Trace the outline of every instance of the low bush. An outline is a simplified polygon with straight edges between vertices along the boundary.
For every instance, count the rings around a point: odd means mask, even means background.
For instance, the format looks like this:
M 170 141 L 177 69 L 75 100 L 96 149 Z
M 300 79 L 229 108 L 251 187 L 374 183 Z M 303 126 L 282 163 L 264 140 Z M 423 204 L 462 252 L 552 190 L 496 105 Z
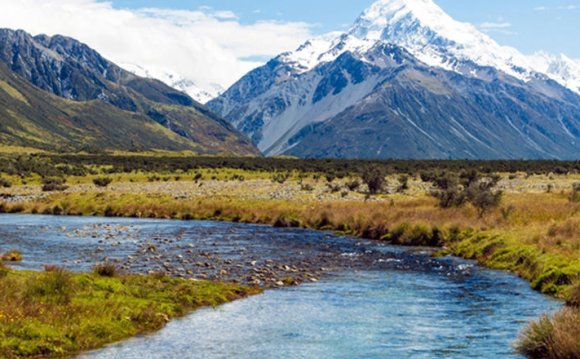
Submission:
M 49 270 L 42 273 L 39 279 L 35 279 L 31 278 L 26 284 L 24 291 L 24 297 L 30 301 L 34 301 L 41 299 L 61 304 L 68 304 L 75 291 L 75 284 L 73 281 L 73 274 L 65 269 L 57 267 L 48 267 Z
M 387 184 L 386 177 L 387 173 L 384 169 L 378 168 L 371 168 L 373 169 L 368 169 L 363 173 L 362 178 L 363 182 L 368 186 L 369 194 L 376 194 L 382 192 Z
M 112 179 L 107 177 L 103 177 L 101 178 L 97 178 L 93 179 L 93 182 L 95 186 L 104 188 L 108 187 L 108 185 L 112 183 Z
M 55 177 L 53 178 L 44 178 L 42 181 L 42 191 L 48 192 L 59 191 L 64 191 L 69 188 L 68 187 L 65 183 L 65 178 Z
M 93 268 L 93 272 L 97 275 L 101 276 L 102 277 L 107 277 L 111 278 L 115 277 L 119 275 L 119 270 L 116 265 L 109 262 L 104 262 L 106 263 L 100 263 L 94 266 Z
M 7 188 L 8 188 L 12 187 L 12 183 L 8 180 L 4 178 L 0 177 L 0 187 Z

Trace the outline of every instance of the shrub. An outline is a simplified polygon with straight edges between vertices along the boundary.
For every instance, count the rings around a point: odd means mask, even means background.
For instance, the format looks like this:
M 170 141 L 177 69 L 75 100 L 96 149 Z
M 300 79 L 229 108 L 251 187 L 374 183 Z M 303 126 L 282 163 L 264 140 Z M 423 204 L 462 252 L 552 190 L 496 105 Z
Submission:
M 69 188 L 65 184 L 65 179 L 63 178 L 55 177 L 53 178 L 45 178 L 42 180 L 43 188 L 42 186 L 42 191 L 48 192 L 57 191 L 64 191 Z
M 466 192 L 468 201 L 479 210 L 479 216 L 483 217 L 487 211 L 498 206 L 501 202 L 503 191 L 493 190 L 497 183 L 497 180 L 493 178 L 487 178 L 478 180 L 467 187 Z
M 443 174 L 433 179 L 433 183 L 437 189 L 432 191 L 432 195 L 439 199 L 439 206 L 443 208 L 460 207 L 469 202 L 478 209 L 479 216 L 483 217 L 487 211 L 498 206 L 501 202 L 503 192 L 494 189 L 501 178 L 498 176 L 490 176 L 482 177 L 474 170 L 462 172 L 459 176 L 448 174 Z
M 7 188 L 8 188 L 12 187 L 12 183 L 8 180 L 4 178 L 0 177 L 0 187 Z
M 336 193 L 340 191 L 341 190 L 341 186 L 339 184 L 327 183 L 327 187 L 328 187 L 330 192 L 332 193 Z
M 97 275 L 101 276 L 102 277 L 115 277 L 119 275 L 119 269 L 113 264 L 109 262 L 104 262 L 106 263 L 100 263 L 94 266 L 93 268 L 93 272 Z
M 23 257 L 21 252 L 17 250 L 12 250 L 0 256 L 0 260 L 4 261 L 13 262 L 18 262 L 22 261 Z
M 302 191 L 306 191 L 310 192 L 314 190 L 314 187 L 312 185 L 308 184 L 301 184 L 301 189 Z
M 111 178 L 105 177 L 101 177 L 103 178 L 97 178 L 93 179 L 93 182 L 95 186 L 104 188 L 111 184 L 113 180 Z
M 346 185 L 349 190 L 353 192 L 359 189 L 359 188 L 361 184 L 358 180 L 354 180 L 352 181 L 347 183 Z
M 402 193 L 408 190 L 409 188 L 409 183 L 408 185 L 409 180 L 409 176 L 405 175 L 403 175 L 398 178 L 399 183 L 399 187 L 397 188 L 397 192 Z
M 433 191 L 432 195 L 438 199 L 439 199 L 439 207 L 443 208 L 462 207 L 466 202 L 467 198 L 465 193 L 462 189 L 457 186 L 453 186 L 446 189 L 441 189 Z
M 282 184 L 286 182 L 290 177 L 292 175 L 288 172 L 284 172 L 286 173 L 277 173 L 272 176 L 272 182 Z
M 371 169 L 367 169 L 363 174 L 362 178 L 363 182 L 367 185 L 369 190 L 369 194 L 376 194 L 382 191 L 386 184 L 386 171 L 380 168 L 373 168 Z

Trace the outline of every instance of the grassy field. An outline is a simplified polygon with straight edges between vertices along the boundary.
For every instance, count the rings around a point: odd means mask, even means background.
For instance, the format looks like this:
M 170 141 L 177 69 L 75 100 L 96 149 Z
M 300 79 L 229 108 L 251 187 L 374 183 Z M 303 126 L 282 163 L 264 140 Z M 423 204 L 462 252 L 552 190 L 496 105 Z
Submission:
M 15 213 L 38 213 L 64 215 L 114 216 L 151 218 L 217 220 L 266 224 L 282 227 L 298 227 L 331 231 L 404 245 L 437 246 L 442 248 L 441 254 L 452 254 L 475 260 L 487 267 L 511 271 L 528 280 L 534 289 L 573 302 L 575 293 L 571 288 L 580 280 L 580 199 L 572 190 L 574 184 L 580 182 L 580 176 L 576 170 L 568 171 L 557 163 L 519 163 L 516 168 L 536 168 L 530 171 L 496 172 L 500 176 L 496 188 L 504 193 L 500 203 L 482 213 L 471 204 L 443 209 L 432 194 L 433 184 L 414 171 L 426 166 L 429 171 L 438 171 L 439 164 L 397 164 L 408 172 L 389 171 L 379 192 L 373 196 L 357 171 L 365 170 L 347 162 L 304 164 L 283 160 L 274 163 L 284 169 L 266 169 L 273 162 L 256 162 L 252 170 L 241 168 L 245 164 L 228 168 L 215 168 L 216 164 L 191 168 L 180 158 L 177 165 L 165 171 L 159 170 L 164 162 L 153 159 L 141 159 L 145 166 L 155 167 L 155 171 L 127 169 L 123 171 L 103 161 L 89 165 L 92 173 L 66 176 L 67 190 L 60 192 L 46 192 L 41 189 L 41 175 L 35 174 L 25 177 L 4 175 L 15 184 L 2 190 L 5 200 L 0 206 L 0 211 Z M 554 322 L 568 322 L 578 319 L 578 308 L 571 304 L 566 313 L 555 316 Z M 554 342 L 553 335 L 562 338 L 562 326 L 552 325 L 552 336 L 543 335 L 544 342 Z M 95 186 L 94 179 L 107 177 L 113 181 L 106 187 Z M 484 165 L 508 169 L 513 164 L 493 163 Z M 580 342 L 577 332 L 566 331 L 567 335 Z M 542 326 L 529 327 L 548 332 L 545 318 Z M 543 357 L 533 354 L 540 352 L 521 350 L 531 357 Z M 444 168 L 456 168 L 460 164 L 444 163 Z M 568 169 L 578 165 L 567 163 Z M 317 165 L 324 170 L 316 172 Z
M 0 293 L 0 358 L 40 357 L 60 357 L 92 349 L 136 335 L 158 330 L 171 319 L 185 314 L 194 309 L 204 306 L 215 306 L 260 292 L 258 290 L 234 285 L 199 281 L 199 282 L 158 276 L 104 275 L 96 273 L 86 274 L 75 274 L 56 268 L 48 268 L 43 272 L 12 271 L 1 265 L 0 270 L 0 285 L 3 289 Z

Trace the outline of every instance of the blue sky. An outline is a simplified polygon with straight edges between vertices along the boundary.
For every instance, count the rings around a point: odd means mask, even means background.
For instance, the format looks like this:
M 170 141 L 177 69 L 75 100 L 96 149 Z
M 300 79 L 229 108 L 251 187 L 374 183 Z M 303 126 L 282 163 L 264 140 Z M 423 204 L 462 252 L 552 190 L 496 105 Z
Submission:
M 552 53 L 564 53 L 573 58 L 580 58 L 580 0 L 435 0 L 438 4 L 453 17 L 459 20 L 470 22 L 476 25 L 487 24 L 498 24 L 497 28 L 488 28 L 486 32 L 501 44 L 513 46 L 525 53 L 531 53 L 542 50 Z M 196 10 L 206 6 L 218 10 L 230 10 L 238 16 L 238 21 L 247 24 L 262 20 L 301 21 L 313 24 L 312 32 L 321 33 L 343 29 L 354 21 L 357 15 L 374 1 L 371 0 L 234 0 L 112 0 L 115 8 L 138 8 L 149 7 Z
M 32 34 L 65 35 L 80 40 L 95 49 L 108 59 L 127 68 L 140 67 L 154 77 L 171 74 L 173 78 L 183 78 L 193 81 L 200 88 L 210 90 L 218 87 L 227 88 L 247 72 L 282 52 L 294 50 L 307 40 L 319 34 L 347 29 L 364 9 L 373 4 L 372 0 L 59 0 L 0 0 L 0 27 L 26 30 Z M 513 46 L 526 55 L 542 50 L 554 54 L 563 53 L 580 62 L 580 0 L 434 0 L 456 20 L 470 22 L 489 34 L 500 44 Z

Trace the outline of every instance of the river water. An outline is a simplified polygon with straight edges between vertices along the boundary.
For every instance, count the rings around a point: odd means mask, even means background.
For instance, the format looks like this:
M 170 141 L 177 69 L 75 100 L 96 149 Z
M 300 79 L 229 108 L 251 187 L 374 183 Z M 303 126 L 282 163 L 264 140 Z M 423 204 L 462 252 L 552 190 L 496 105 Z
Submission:
M 425 249 L 402 249 L 375 242 L 311 231 L 227 223 L 68 217 L 24 216 L 2 215 L 0 219 L 0 252 L 17 247 L 25 256 L 19 268 L 40 269 L 45 264 L 58 264 L 74 270 L 87 270 L 104 258 L 118 261 L 134 272 L 160 268 L 156 261 L 124 260 L 128 257 L 139 257 L 144 244 L 155 240 L 166 261 L 189 248 L 194 262 L 200 252 L 206 258 L 238 268 L 240 263 L 286 263 L 290 266 L 308 266 L 310 272 L 319 260 L 327 268 L 316 283 L 308 281 L 300 286 L 266 290 L 264 294 L 224 305 L 216 309 L 203 309 L 168 324 L 163 330 L 147 336 L 139 337 L 81 356 L 85 358 L 441 358 L 518 358 L 511 345 L 527 321 L 560 308 L 561 303 L 533 291 L 526 282 L 510 274 L 479 267 L 472 262 L 450 257 L 435 259 Z M 191 265 L 186 256 L 171 267 L 179 273 Z M 231 278 L 244 278 L 248 273 L 242 267 Z M 218 268 L 203 273 L 211 276 Z M 203 269 L 195 269 L 192 275 L 196 276 Z

